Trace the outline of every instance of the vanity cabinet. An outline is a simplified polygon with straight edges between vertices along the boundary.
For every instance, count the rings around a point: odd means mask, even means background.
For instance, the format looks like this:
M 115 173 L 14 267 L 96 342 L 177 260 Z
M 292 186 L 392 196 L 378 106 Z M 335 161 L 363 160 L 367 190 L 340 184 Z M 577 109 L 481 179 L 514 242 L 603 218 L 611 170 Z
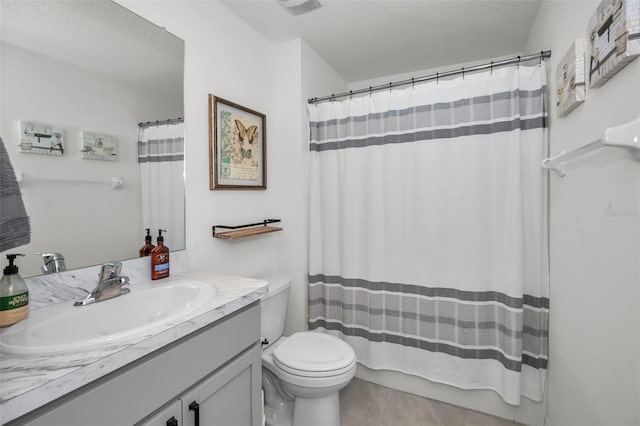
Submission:
M 150 354 L 9 424 L 14 425 L 46 426 L 63 425 L 86 425 L 195 426 L 200 425 L 205 426 L 260 426 L 262 417 L 260 324 L 260 307 L 257 301 L 165 347 Z

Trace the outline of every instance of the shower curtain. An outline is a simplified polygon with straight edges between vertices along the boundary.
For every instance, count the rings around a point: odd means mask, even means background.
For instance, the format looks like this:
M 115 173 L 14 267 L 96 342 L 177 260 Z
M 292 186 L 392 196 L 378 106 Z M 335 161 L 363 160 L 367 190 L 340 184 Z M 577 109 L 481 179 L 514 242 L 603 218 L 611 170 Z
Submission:
M 159 229 L 167 230 L 164 234 L 164 244 L 171 250 L 180 250 L 185 248 L 184 159 L 184 122 L 175 123 L 171 122 L 167 124 L 152 124 L 144 125 L 139 128 L 138 147 L 138 158 L 141 176 L 143 228 L 151 228 L 154 244 Z
M 546 192 L 541 164 L 546 148 L 545 65 L 511 67 L 347 100 L 310 105 L 309 327 L 338 336 L 353 346 L 359 362 L 369 368 L 395 370 L 465 389 L 493 389 L 509 404 L 519 405 L 521 395 L 537 401 L 542 399 L 546 374 L 548 351 L 548 289 L 546 223 Z

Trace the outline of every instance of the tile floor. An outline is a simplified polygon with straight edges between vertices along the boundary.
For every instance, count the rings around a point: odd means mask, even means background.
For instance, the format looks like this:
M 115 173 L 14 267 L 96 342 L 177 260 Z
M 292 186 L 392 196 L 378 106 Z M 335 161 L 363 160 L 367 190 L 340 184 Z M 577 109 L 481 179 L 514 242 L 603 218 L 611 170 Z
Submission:
M 362 380 L 354 378 L 350 384 L 340 392 L 340 402 L 342 426 L 515 426 L 521 424 L 482 413 L 433 400 L 395 390 Z

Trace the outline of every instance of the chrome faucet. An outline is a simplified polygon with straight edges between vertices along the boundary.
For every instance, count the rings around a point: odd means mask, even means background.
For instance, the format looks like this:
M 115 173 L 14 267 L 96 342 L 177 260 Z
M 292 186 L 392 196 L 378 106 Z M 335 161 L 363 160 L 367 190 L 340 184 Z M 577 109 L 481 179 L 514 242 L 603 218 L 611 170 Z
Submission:
M 110 299 L 130 292 L 129 288 L 122 288 L 122 286 L 129 284 L 129 278 L 125 276 L 121 276 L 120 273 L 122 266 L 121 262 L 108 262 L 101 266 L 97 287 L 85 297 L 74 302 L 74 306 L 83 306 Z
M 62 254 L 53 252 L 49 253 L 42 253 L 38 252 L 35 254 L 43 256 L 43 263 L 44 263 L 41 267 L 41 271 L 45 274 L 55 273 L 67 270 L 66 269 L 65 259 Z

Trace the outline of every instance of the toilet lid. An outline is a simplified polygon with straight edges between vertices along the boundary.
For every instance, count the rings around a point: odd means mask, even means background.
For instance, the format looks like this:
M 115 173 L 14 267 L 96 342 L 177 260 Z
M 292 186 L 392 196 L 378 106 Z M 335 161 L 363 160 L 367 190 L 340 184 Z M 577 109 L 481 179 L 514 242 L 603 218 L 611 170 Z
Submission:
M 310 377 L 322 377 L 338 375 L 348 371 L 355 366 L 355 354 L 352 348 L 345 342 L 333 336 L 318 332 L 297 332 L 288 338 L 274 349 L 273 355 L 274 363 L 280 368 L 292 374 Z

